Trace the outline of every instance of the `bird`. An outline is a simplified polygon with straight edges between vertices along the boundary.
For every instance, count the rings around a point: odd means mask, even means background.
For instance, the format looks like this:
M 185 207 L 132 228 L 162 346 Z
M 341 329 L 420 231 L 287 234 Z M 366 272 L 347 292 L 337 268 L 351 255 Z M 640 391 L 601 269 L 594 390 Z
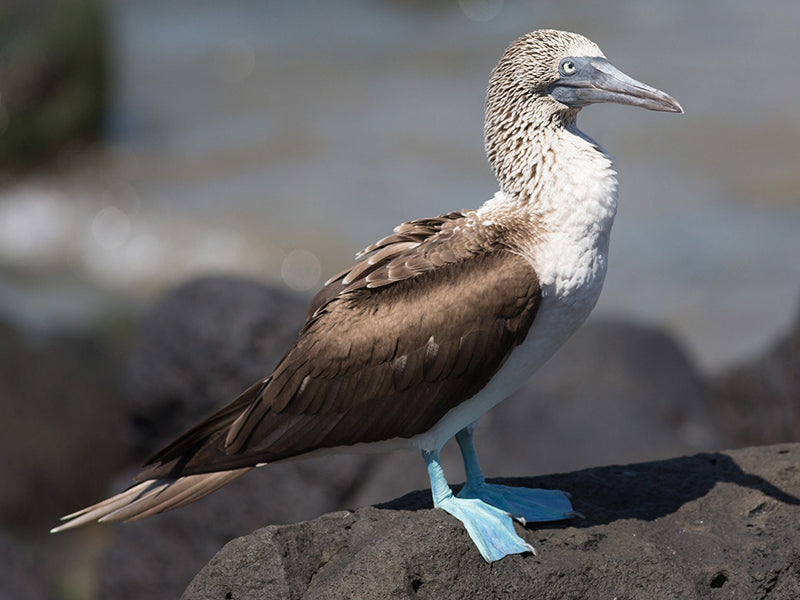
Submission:
M 479 417 L 519 388 L 586 319 L 599 297 L 607 268 L 610 233 L 617 209 L 617 176 L 612 160 L 596 142 L 576 128 L 578 111 L 593 103 L 613 103 L 682 114 L 682 107 L 672 96 L 634 79 L 613 66 L 593 41 L 572 32 L 542 29 L 524 35 L 510 44 L 492 72 L 487 92 L 484 131 L 486 153 L 500 189 L 480 207 L 404 222 L 391 234 L 358 252 L 354 264 L 330 278 L 311 301 L 299 337 L 271 373 L 151 457 L 126 491 L 62 518 L 54 533 L 93 521 L 137 520 L 194 502 L 255 468 L 288 459 L 341 451 L 412 449 L 420 452 L 429 474 L 433 505 L 459 520 L 487 563 L 536 550 L 515 531 L 514 524 L 570 519 L 576 515 L 569 494 L 559 490 L 531 489 L 487 483 L 472 440 Z M 448 483 L 439 458 L 440 448 L 454 436 L 464 459 L 466 481 L 457 496 Z

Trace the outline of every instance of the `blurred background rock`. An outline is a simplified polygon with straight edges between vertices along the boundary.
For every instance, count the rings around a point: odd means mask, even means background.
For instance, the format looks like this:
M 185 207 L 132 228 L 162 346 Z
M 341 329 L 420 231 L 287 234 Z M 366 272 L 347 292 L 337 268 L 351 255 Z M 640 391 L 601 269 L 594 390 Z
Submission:
M 56 537 L 45 534 L 59 516 L 126 486 L 136 466 L 162 443 L 269 371 L 295 336 L 314 288 L 350 261 L 353 253 L 404 220 L 478 205 L 496 190 L 482 151 L 483 92 L 491 69 L 510 39 L 543 25 L 578 31 L 594 39 L 620 68 L 677 96 L 688 112 L 678 119 L 599 106 L 581 115 L 581 127 L 616 157 L 620 175 L 620 206 L 605 291 L 589 324 L 515 397 L 485 417 L 477 435 L 488 474 L 519 476 L 665 457 L 732 446 L 798 440 L 800 389 L 800 178 L 797 161 L 799 79 L 786 76 L 786 58 L 800 54 L 800 5 L 790 2 L 679 2 L 657 7 L 624 1 L 555 3 L 484 1 L 200 2 L 184 0 L 37 0 L 0 3 L 0 434 L 0 553 L 0 598 L 174 598 L 225 541 L 263 525 L 309 518 L 328 510 L 383 501 L 428 483 L 417 455 L 347 456 L 284 464 L 253 474 L 193 507 L 134 525 L 90 527 Z M 447 447 L 448 472 L 454 482 L 462 476 L 456 450 Z

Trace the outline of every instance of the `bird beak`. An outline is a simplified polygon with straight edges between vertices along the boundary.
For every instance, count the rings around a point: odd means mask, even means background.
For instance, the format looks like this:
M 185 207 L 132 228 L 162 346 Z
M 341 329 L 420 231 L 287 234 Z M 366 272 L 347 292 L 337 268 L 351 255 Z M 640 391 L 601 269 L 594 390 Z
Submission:
M 581 107 L 592 103 L 609 102 L 642 107 L 649 110 L 680 113 L 684 112 L 679 103 L 668 94 L 636 80 L 622 72 L 603 57 L 580 57 L 572 60 L 578 68 L 572 75 L 564 75 L 550 87 L 550 93 L 554 98 L 571 107 Z

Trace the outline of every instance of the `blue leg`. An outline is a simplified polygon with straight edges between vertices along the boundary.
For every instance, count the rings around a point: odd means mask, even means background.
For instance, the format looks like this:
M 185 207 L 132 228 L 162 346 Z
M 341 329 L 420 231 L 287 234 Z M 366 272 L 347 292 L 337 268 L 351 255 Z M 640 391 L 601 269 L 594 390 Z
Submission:
M 488 562 L 499 560 L 508 555 L 529 552 L 535 553 L 535 549 L 516 534 L 511 516 L 503 511 L 487 504 L 480 499 L 462 498 L 454 497 L 444 475 L 439 459 L 438 451 L 427 452 L 423 450 L 422 455 L 426 462 L 429 475 L 434 506 L 444 510 L 461 521 L 483 557 Z
M 458 495 L 459 498 L 475 498 L 508 513 L 521 523 L 553 521 L 579 516 L 573 509 L 567 494 L 559 490 L 534 489 L 486 483 L 479 465 L 472 438 L 475 423 L 456 434 L 456 439 L 461 451 L 464 462 L 467 481 Z

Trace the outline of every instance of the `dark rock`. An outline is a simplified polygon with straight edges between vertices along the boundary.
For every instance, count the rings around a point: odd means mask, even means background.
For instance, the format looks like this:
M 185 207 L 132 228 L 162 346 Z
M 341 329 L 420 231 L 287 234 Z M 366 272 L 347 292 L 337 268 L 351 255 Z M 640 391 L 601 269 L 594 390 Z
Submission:
M 714 404 L 718 420 L 738 444 L 758 444 L 800 440 L 800 313 L 795 322 L 789 333 L 775 342 L 762 356 L 727 369 L 712 379 Z
M 0 560 L 3 575 L 0 579 L 0 598 L 19 600 L 48 600 L 57 597 L 41 573 L 41 565 L 21 547 L 13 543 L 11 537 L 4 532 L 0 531 Z
M 503 481 L 507 484 L 560 488 L 571 493 L 575 507 L 586 519 L 516 529 L 539 550 L 538 556 L 514 555 L 491 565 L 484 563 L 459 522 L 439 510 L 430 510 L 429 494 L 419 491 L 386 505 L 326 515 L 310 522 L 264 528 L 227 544 L 193 580 L 182 599 L 361 598 L 493 598 L 505 595 L 533 598 L 800 598 L 800 480 L 797 476 L 800 444 L 706 454 L 648 463 L 596 468 L 560 475 Z
M 124 449 L 117 435 L 121 423 L 120 394 L 118 383 L 121 361 L 114 345 L 101 331 L 84 334 L 59 334 L 46 337 L 26 335 L 7 324 L 0 322 L 0 454 L 3 458 L 0 462 L 0 521 L 6 528 L 44 533 L 65 510 L 93 501 L 104 491 L 105 482 L 122 463 Z

